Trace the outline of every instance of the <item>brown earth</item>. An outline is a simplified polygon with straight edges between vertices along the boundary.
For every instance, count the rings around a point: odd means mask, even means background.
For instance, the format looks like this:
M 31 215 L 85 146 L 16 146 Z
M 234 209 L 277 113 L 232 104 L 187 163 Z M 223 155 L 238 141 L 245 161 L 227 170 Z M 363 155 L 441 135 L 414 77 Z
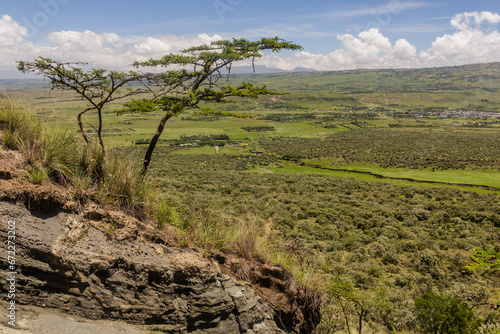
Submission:
M 104 208 L 92 203 L 82 206 L 76 203 L 67 189 L 46 181 L 40 186 L 28 181 L 25 161 L 19 153 L 0 146 L 0 238 L 4 251 L 0 258 L 1 268 L 7 268 L 7 229 L 9 221 L 15 221 L 16 273 L 15 295 L 17 327 L 23 333 L 58 333 L 57 328 L 75 328 L 75 333 L 117 332 L 130 333 L 158 330 L 167 333 L 311 333 L 319 320 L 319 296 L 302 288 L 281 268 L 220 253 L 204 256 L 195 249 L 174 247 L 175 237 L 168 229 L 157 232 L 153 222 L 137 220 L 114 208 Z M 0 276 L 1 311 L 7 315 L 6 304 L 9 287 L 6 283 L 9 273 L 3 269 Z M 0 333 L 14 330 L 7 323 L 6 317 L 2 315 Z

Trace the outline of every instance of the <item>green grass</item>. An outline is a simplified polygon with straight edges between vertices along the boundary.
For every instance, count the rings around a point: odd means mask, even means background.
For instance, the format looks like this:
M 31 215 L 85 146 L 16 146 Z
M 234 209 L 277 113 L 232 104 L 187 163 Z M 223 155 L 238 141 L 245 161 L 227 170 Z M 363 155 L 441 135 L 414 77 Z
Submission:
M 47 172 L 42 168 L 40 168 L 36 166 L 32 166 L 28 171 L 28 172 L 30 179 L 33 183 L 40 184 L 48 177 Z
M 356 171 L 367 172 L 384 176 L 390 178 L 397 178 L 410 179 L 418 181 L 429 181 L 453 184 L 466 184 L 491 187 L 500 188 L 500 170 L 455 170 L 451 169 L 445 170 L 433 170 L 428 168 L 424 169 L 396 168 L 384 168 L 377 166 L 373 166 L 350 164 L 341 164 L 332 166 L 330 162 L 319 159 L 304 160 L 304 162 L 328 168 L 335 168 Z
M 401 180 L 381 179 L 371 175 L 345 171 L 337 171 L 298 165 L 293 163 L 286 162 L 280 167 L 257 167 L 251 171 L 260 174 L 264 174 L 269 172 L 278 173 L 323 175 L 374 182 L 379 182 L 402 186 L 420 186 L 434 188 L 446 187 L 452 189 L 458 189 L 466 191 L 470 191 L 480 193 L 500 193 L 500 191 L 482 189 L 478 187 L 468 187 L 456 185 L 452 185 L 451 183 L 484 185 L 492 187 L 497 187 L 498 177 L 498 172 L 492 171 L 483 173 L 487 175 L 484 179 L 485 183 L 451 182 L 459 180 L 463 181 L 466 179 L 452 178 L 439 178 L 433 179 L 425 178 L 431 173 L 437 173 L 439 172 L 419 171 L 418 175 L 422 177 L 421 179 L 416 177 L 409 177 L 414 174 L 405 174 L 398 169 L 393 169 L 394 173 L 392 175 L 390 170 L 382 168 L 376 168 L 348 166 L 343 166 L 338 168 L 355 171 L 363 171 L 386 176 L 390 178 L 409 178 L 421 181 L 433 181 L 446 183 L 450 183 L 449 185 L 443 184 L 434 184 Z M 472 171 L 468 174 L 476 175 L 482 172 Z M 446 172 L 455 172 L 453 171 L 442 171 L 441 174 L 446 175 Z M 314 164 L 317 164 L 317 160 L 314 160 Z M 458 175 L 462 171 L 456 171 Z M 488 184 L 486 181 L 492 181 Z

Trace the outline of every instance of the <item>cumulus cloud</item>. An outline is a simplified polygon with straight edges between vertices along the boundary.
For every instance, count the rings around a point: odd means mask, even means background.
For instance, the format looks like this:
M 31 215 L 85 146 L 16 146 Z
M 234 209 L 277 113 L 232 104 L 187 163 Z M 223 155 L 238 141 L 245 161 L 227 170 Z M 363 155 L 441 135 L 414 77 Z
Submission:
M 438 66 L 446 64 L 449 65 L 454 65 L 470 63 L 491 62 L 500 61 L 500 34 L 495 26 L 500 22 L 500 15 L 496 13 L 486 12 L 466 12 L 468 13 L 457 14 L 451 21 L 451 25 L 459 31 L 452 34 L 446 34 L 437 38 L 429 49 L 420 53 L 420 58 L 423 63 L 427 65 Z
M 367 31 L 360 32 L 357 37 L 350 34 L 336 36 L 342 43 L 343 48 L 334 51 L 326 55 L 314 54 L 305 51 L 298 53 L 292 58 L 287 59 L 292 65 L 286 66 L 287 69 L 291 69 L 296 66 L 307 67 L 323 70 L 365 68 L 407 67 L 418 64 L 416 48 L 404 39 L 400 39 L 393 44 L 377 28 L 372 28 Z M 264 57 L 264 61 L 269 65 L 284 68 L 284 60 L 275 55 Z
M 178 36 L 170 34 L 169 35 L 165 35 L 153 37 L 148 37 L 133 45 L 135 52 L 140 55 L 144 55 L 158 57 L 167 53 L 174 53 L 180 50 L 188 48 L 195 45 L 209 44 L 210 42 L 223 39 L 221 35 L 216 35 L 210 36 L 206 34 L 200 34 L 196 36 Z
M 438 36 L 428 49 L 420 52 L 409 42 L 405 39 L 399 39 L 394 44 L 378 30 L 374 28 L 362 32 L 357 36 L 347 34 L 336 36 L 342 44 L 342 48 L 325 55 L 302 52 L 285 60 L 275 56 L 267 57 L 266 61 L 269 65 L 289 69 L 293 68 L 293 64 L 300 66 L 323 70 L 333 70 L 363 68 L 385 68 L 424 67 L 458 65 L 470 63 L 493 62 L 500 61 L 500 34 L 496 28 L 500 21 L 500 14 L 488 12 L 468 12 L 455 15 L 449 24 L 458 31 L 453 34 L 446 34 L 442 36 Z
M 97 34 L 88 30 L 83 32 L 67 31 L 53 32 L 47 35 L 46 40 L 52 44 L 57 48 L 63 50 L 77 50 L 85 52 L 90 51 L 97 51 L 108 48 L 120 49 L 123 46 L 122 39 L 117 35 L 113 33 L 109 33 Z
M 13 20 L 10 16 L 5 15 L 0 18 L 0 45 L 9 47 L 0 48 L 0 71 L 15 71 L 15 60 L 31 60 L 37 57 L 42 56 L 64 61 L 82 61 L 87 62 L 94 68 L 106 68 L 116 70 L 130 70 L 133 62 L 139 60 L 145 60 L 151 58 L 158 58 L 170 52 L 174 53 L 186 48 L 196 45 L 207 44 L 212 41 L 223 39 L 220 35 L 201 34 L 194 36 L 161 35 L 153 36 L 139 36 L 123 38 L 114 33 L 96 33 L 88 30 L 84 31 L 58 31 L 49 33 L 44 38 L 46 42 L 43 46 L 25 40 L 29 30 Z
M 483 23 L 488 23 L 494 25 L 500 23 L 500 15 L 496 13 L 487 12 L 486 10 L 482 12 L 467 12 L 456 15 L 451 21 L 451 25 L 457 29 L 460 30 L 476 29 L 476 30 L 480 29 Z
M 23 27 L 16 22 L 8 15 L 2 15 L 0 18 L 0 45 L 5 46 L 10 46 L 23 41 L 28 34 L 28 29 L 25 27 Z

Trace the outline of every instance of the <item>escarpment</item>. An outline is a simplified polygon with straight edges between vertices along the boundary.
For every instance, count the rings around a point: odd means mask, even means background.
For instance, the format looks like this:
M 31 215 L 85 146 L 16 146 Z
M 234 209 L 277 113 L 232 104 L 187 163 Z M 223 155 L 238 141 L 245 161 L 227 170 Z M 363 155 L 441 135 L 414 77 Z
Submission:
M 222 254 L 215 256 L 205 256 L 193 249 L 176 247 L 169 241 L 168 230 L 157 234 L 153 241 L 154 226 L 117 211 L 102 209 L 91 203 L 84 207 L 78 206 L 64 190 L 54 185 L 33 185 L 11 164 L 1 162 L 12 153 L 3 150 L 0 156 L 0 219 L 2 226 L 0 233 L 3 246 L 7 243 L 7 221 L 15 221 L 16 245 L 16 303 L 21 306 L 34 306 L 55 309 L 90 320 L 121 320 L 146 330 L 170 333 L 310 333 L 318 321 L 318 308 L 307 306 L 300 297 L 300 289 L 293 289 L 290 277 L 280 268 L 256 263 L 252 264 L 252 279 L 245 281 L 236 278 L 231 269 L 236 260 Z M 0 262 L 1 268 L 7 268 L 6 257 L 2 255 Z M 0 293 L 6 296 L 7 286 L 2 283 Z M 7 273 L 4 269 L 1 280 L 5 282 Z

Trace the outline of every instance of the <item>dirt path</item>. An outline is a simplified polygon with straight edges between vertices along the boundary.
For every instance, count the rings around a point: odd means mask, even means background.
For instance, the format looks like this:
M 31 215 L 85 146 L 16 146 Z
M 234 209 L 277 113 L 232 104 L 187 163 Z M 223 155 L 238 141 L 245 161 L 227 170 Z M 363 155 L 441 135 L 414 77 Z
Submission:
M 76 316 L 63 313 L 56 310 L 22 305 L 17 311 L 16 316 L 16 326 L 12 327 L 3 320 L 0 324 L 0 333 L 5 334 L 92 334 L 96 333 L 117 334 L 136 334 L 153 333 L 141 330 L 139 326 L 134 326 L 118 321 L 92 321 Z M 0 303 L 0 309 L 5 310 L 8 304 L 2 301 Z

